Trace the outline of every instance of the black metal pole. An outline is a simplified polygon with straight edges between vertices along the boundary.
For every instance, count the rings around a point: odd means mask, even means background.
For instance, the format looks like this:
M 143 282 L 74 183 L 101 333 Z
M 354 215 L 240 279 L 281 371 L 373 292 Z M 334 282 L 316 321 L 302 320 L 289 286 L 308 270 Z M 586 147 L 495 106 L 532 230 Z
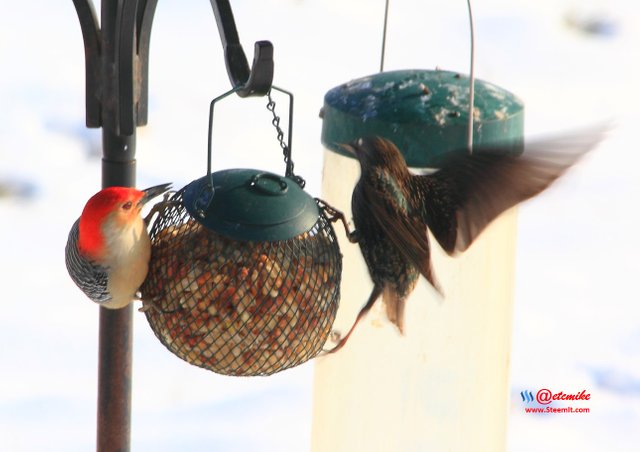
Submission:
M 102 187 L 117 186 L 134 186 L 136 181 L 135 146 L 136 126 L 146 123 L 146 79 L 148 64 L 148 46 L 152 18 L 157 0 L 102 0 L 99 25 L 91 0 L 73 0 L 81 25 L 85 50 L 86 72 L 86 121 L 88 127 L 102 127 L 103 143 L 102 176 Z M 119 310 L 100 308 L 99 321 L 99 348 L 97 414 L 97 441 L 96 448 L 98 452 L 130 451 L 131 421 L 132 344 L 132 326 L 133 310 L 130 306 Z
M 132 305 L 116 310 L 109 310 L 105 308 L 100 308 L 99 336 L 99 365 L 97 427 L 97 439 L 96 450 L 100 452 L 125 451 L 130 451 L 131 421 L 131 392 L 132 340 Z
M 132 354 L 132 312 L 132 304 L 127 307 L 116 310 L 100 308 L 99 333 L 98 404 L 97 409 L 97 452 L 130 451 L 131 421 Z M 108 128 L 103 128 L 103 144 L 102 181 L 103 187 L 112 186 L 135 186 L 135 133 L 128 136 L 117 135 Z
M 102 97 L 102 138 L 103 148 L 102 171 L 102 186 L 135 186 L 136 179 L 135 150 L 136 142 L 135 138 L 136 128 L 132 121 L 126 136 L 119 120 L 121 111 L 128 108 L 133 110 L 133 105 L 123 105 L 128 99 L 123 95 L 126 89 L 121 81 L 128 75 L 132 84 L 133 75 L 126 74 L 126 70 L 132 66 L 133 62 L 123 65 L 121 57 L 122 40 L 128 39 L 135 43 L 134 30 L 129 37 L 122 34 L 123 11 L 125 7 L 122 1 L 102 0 L 101 5 L 101 84 L 103 88 Z M 99 337 L 98 396 L 97 405 L 97 452 L 129 451 L 131 434 L 132 334 L 133 309 L 130 304 L 127 308 L 115 310 L 100 308 Z

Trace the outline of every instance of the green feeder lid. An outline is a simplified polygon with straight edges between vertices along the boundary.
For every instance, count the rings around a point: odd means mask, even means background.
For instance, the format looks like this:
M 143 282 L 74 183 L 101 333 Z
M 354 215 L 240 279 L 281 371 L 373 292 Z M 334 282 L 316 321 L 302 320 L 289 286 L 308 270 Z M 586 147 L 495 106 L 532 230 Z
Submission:
M 469 91 L 469 77 L 454 72 L 438 70 L 401 70 L 380 73 L 350 81 L 327 92 L 321 114 L 323 119 L 322 142 L 324 146 L 340 154 L 353 157 L 340 148 L 339 144 L 348 143 L 366 136 L 380 136 L 393 141 L 403 154 L 410 167 L 436 167 L 444 153 L 467 146 Z M 474 85 L 474 146 L 499 145 L 508 152 L 519 153 L 523 151 L 524 108 L 523 103 L 511 93 L 490 83 L 476 79 Z
M 253 169 L 229 169 L 210 174 L 213 180 L 214 190 L 212 194 L 208 175 L 194 181 L 184 188 L 183 201 L 188 213 L 204 226 L 216 232 L 237 240 L 274 241 L 290 239 L 311 229 L 319 219 L 319 210 L 315 200 L 300 187 L 294 180 L 271 173 Z

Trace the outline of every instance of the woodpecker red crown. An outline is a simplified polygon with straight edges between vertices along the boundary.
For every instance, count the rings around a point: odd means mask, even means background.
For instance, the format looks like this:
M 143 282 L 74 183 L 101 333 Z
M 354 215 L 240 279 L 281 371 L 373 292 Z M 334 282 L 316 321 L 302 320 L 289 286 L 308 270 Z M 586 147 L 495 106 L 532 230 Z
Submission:
M 84 208 L 80 218 L 78 246 L 81 252 L 92 258 L 97 259 L 103 254 L 104 242 L 102 227 L 106 218 L 120 206 L 124 207 L 129 201 L 132 211 L 144 195 L 144 192 L 130 187 L 108 187 L 97 193 L 89 199 Z

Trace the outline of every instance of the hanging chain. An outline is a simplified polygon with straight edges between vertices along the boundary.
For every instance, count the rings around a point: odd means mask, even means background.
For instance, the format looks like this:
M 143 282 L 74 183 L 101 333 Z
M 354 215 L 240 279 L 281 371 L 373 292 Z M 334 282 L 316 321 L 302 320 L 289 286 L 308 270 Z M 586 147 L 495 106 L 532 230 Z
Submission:
M 284 159 L 286 166 L 286 176 L 292 179 L 303 189 L 306 183 L 306 182 L 302 177 L 294 175 L 293 171 L 294 169 L 294 164 L 291 157 L 291 150 L 289 145 L 284 141 L 284 133 L 280 125 L 280 117 L 276 114 L 275 109 L 276 104 L 271 95 L 271 90 L 267 94 L 268 99 L 267 108 L 273 115 L 272 124 L 276 130 L 279 143 L 283 151 Z

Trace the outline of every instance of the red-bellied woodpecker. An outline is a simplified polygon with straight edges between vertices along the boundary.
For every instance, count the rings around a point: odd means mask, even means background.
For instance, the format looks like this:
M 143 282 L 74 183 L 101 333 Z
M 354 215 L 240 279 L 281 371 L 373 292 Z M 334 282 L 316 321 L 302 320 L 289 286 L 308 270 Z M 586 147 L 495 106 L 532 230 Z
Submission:
M 141 211 L 144 205 L 153 198 L 168 191 L 171 184 L 162 184 L 142 191 L 128 187 L 110 187 L 102 190 L 89 199 L 80 217 L 73 225 L 69 235 L 65 251 L 65 257 L 67 269 L 73 281 L 91 300 L 107 308 L 114 309 L 125 307 L 136 298 L 136 293 L 146 278 L 151 251 L 150 241 L 145 222 L 141 216 Z

